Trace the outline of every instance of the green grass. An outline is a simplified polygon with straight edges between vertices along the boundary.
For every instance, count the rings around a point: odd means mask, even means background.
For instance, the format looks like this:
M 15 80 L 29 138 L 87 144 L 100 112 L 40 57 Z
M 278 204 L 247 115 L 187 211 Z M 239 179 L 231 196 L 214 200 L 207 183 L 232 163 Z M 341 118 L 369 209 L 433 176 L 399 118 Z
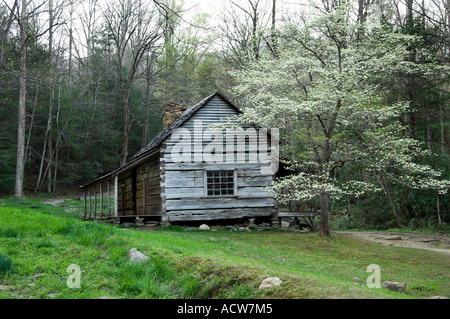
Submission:
M 129 230 L 111 225 L 81 221 L 79 214 L 65 212 L 68 205 L 77 209 L 82 205 L 78 200 L 64 203 L 65 208 L 42 204 L 44 197 L 27 197 L 27 204 L 11 199 L 0 199 L 0 255 L 11 261 L 12 268 L 0 273 L 0 298 L 97 298 L 101 297 L 122 298 L 423 298 L 436 295 L 450 296 L 449 258 L 442 254 L 421 250 L 386 246 L 356 241 L 347 236 L 337 234 L 329 238 L 323 238 L 314 233 L 301 234 L 271 231 L 267 232 L 231 232 L 225 231 L 209 232 L 185 232 L 179 226 L 152 231 Z M 369 264 L 378 264 L 381 269 L 381 281 L 389 280 L 408 283 L 406 291 L 402 294 L 380 289 L 368 289 L 365 282 L 370 273 L 365 272 Z M 81 267 L 81 289 L 67 287 L 68 272 L 67 268 L 72 263 Z M 142 265 L 128 262 L 127 252 L 133 247 L 150 257 Z M 258 291 L 259 283 L 268 276 L 278 276 L 283 282 L 281 286 Z M 418 289 L 423 286 L 428 286 L 432 290 Z

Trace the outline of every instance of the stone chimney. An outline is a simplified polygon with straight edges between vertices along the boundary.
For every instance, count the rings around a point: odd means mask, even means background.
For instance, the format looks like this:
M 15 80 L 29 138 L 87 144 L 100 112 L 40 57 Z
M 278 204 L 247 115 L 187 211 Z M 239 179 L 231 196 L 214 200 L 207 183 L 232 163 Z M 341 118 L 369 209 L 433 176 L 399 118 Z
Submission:
M 173 103 L 169 103 L 164 106 L 163 111 L 163 129 L 167 128 L 176 118 L 180 117 L 183 112 L 191 107 L 190 105 Z

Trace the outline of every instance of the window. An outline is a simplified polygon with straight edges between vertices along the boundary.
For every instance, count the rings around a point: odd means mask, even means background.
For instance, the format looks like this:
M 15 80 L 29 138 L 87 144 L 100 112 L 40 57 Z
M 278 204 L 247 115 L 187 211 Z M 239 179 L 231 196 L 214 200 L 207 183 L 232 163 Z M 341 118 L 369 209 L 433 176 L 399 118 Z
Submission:
M 206 192 L 207 196 L 233 196 L 235 193 L 235 170 L 221 170 L 219 171 L 205 171 Z

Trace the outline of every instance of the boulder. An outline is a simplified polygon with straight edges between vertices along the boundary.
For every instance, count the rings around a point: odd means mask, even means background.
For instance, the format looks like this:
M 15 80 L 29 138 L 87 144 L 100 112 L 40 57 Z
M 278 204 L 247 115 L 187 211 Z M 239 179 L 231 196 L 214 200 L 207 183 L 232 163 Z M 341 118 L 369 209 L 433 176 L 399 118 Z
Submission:
M 199 226 L 198 229 L 201 230 L 210 230 L 210 228 L 207 224 L 203 224 Z
M 271 287 L 275 286 L 279 286 L 282 282 L 278 277 L 269 277 L 265 279 L 261 282 L 261 283 L 258 289 L 262 289 Z
M 393 291 L 400 292 L 400 293 L 404 292 L 404 291 L 406 287 L 406 283 L 402 283 L 385 281 L 383 284 L 383 288 Z
M 129 259 L 130 257 L 130 262 L 143 262 L 149 258 L 150 257 L 145 256 L 145 255 L 134 248 L 132 248 L 128 253 Z

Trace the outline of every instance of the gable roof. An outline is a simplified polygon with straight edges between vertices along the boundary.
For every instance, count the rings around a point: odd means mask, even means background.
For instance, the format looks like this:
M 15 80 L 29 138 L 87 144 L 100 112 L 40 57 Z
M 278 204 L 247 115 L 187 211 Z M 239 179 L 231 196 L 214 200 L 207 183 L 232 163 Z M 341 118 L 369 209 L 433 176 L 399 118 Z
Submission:
M 155 137 L 144 147 L 131 157 L 129 161 L 122 166 L 114 170 L 107 174 L 95 179 L 88 183 L 79 187 L 84 188 L 95 183 L 96 182 L 111 176 L 125 169 L 158 150 L 162 142 L 172 134 L 173 130 L 181 126 L 189 119 L 201 108 L 205 105 L 213 98 L 217 96 L 221 98 L 239 113 L 243 113 L 233 103 L 220 92 L 215 92 L 215 93 L 207 97 L 185 111 L 184 111 L 182 115 L 176 119 L 164 129 Z

